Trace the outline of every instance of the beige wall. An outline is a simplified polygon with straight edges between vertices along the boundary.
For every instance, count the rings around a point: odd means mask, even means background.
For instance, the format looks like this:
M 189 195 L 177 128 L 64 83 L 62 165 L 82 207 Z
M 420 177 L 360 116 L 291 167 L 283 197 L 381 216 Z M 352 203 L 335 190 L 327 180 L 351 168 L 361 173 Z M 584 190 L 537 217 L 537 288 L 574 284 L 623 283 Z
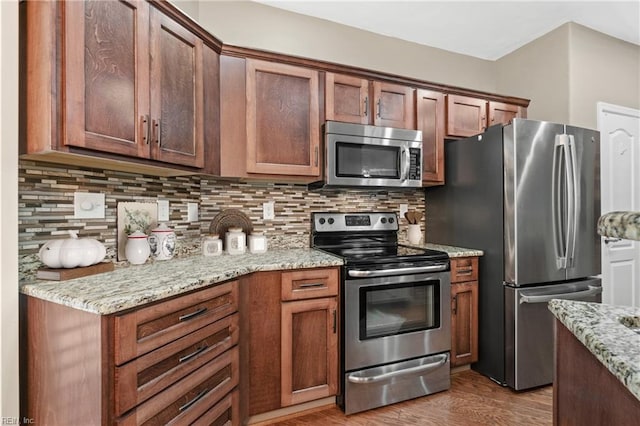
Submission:
M 0 416 L 4 419 L 17 419 L 19 414 L 18 371 L 18 252 L 17 248 L 18 208 L 17 196 L 18 188 L 18 110 L 17 106 L 18 92 L 18 4 L 16 0 L 0 2 L 0 31 L 1 35 L 0 64 L 0 96 L 2 100 L 0 118 L 0 198 L 2 205 L 0 212 L 0 364 Z
M 252 2 L 242 1 L 204 1 L 199 4 L 199 23 L 226 44 L 254 48 L 360 67 L 444 84 L 490 92 L 496 92 L 494 62 L 475 58 L 372 33 L 324 20 L 294 13 Z
M 569 94 L 568 90 L 569 80 L 569 25 L 565 24 L 496 61 L 497 87 L 499 92 L 532 100 L 528 109 L 528 117 L 534 119 L 558 122 L 566 122 L 570 119 L 569 110 Z
M 635 45 L 606 35 L 583 26 L 569 23 L 570 33 L 569 43 L 570 55 L 569 98 L 569 112 L 571 124 L 592 128 L 597 128 L 596 105 L 599 101 L 635 109 L 640 109 L 640 46 Z

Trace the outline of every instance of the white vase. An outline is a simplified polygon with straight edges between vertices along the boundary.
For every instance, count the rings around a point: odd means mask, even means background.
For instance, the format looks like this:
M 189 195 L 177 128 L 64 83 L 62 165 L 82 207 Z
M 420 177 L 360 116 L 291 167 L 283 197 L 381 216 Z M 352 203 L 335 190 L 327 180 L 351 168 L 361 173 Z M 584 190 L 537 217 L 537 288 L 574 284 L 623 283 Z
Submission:
M 422 232 L 419 224 L 408 224 L 407 238 L 410 244 L 412 244 L 417 245 L 421 243 L 423 238 Z
M 146 235 L 139 230 L 128 236 L 128 237 L 125 249 L 125 254 L 129 263 L 137 265 L 140 264 L 144 264 L 149 257 L 150 253 L 150 247 Z

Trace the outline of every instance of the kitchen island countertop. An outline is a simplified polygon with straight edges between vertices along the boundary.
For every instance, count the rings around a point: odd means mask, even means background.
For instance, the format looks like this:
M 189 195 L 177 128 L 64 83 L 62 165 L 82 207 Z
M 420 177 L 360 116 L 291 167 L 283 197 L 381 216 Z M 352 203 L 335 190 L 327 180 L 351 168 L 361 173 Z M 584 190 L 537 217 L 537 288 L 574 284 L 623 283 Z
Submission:
M 614 238 L 618 238 L 632 240 L 640 240 L 640 212 L 634 211 L 617 211 L 604 214 L 599 218 L 597 228 L 600 235 Z
M 549 302 L 549 309 L 555 316 L 634 396 L 640 400 L 640 308 L 555 299 Z
M 204 287 L 254 272 L 336 266 L 342 265 L 343 261 L 339 258 L 317 250 L 302 248 L 298 249 L 273 250 L 259 254 L 230 255 L 224 254 L 216 257 L 194 256 L 119 268 L 111 272 L 63 281 L 36 281 L 22 284 L 20 288 L 21 293 L 77 309 L 102 315 L 111 314 Z

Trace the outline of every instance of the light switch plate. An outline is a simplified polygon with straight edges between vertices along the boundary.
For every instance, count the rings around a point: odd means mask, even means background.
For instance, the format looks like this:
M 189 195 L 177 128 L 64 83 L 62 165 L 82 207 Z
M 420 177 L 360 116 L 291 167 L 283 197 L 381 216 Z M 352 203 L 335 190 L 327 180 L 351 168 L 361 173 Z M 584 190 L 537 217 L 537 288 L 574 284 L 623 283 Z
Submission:
M 400 218 L 404 218 L 404 214 L 408 211 L 408 204 L 400 204 L 400 213 L 399 211 Z
M 158 218 L 157 216 L 158 221 L 169 221 L 170 214 L 169 213 L 169 209 L 170 205 L 168 200 L 157 200 L 157 212 Z
M 188 221 L 190 222 L 194 222 L 198 221 L 198 203 L 189 202 L 188 204 L 187 202 L 188 217 Z
M 93 218 L 100 219 L 105 218 L 105 194 L 101 193 L 96 193 L 76 192 L 74 195 L 74 218 L 78 219 L 89 218 Z
M 267 202 L 263 203 L 263 220 L 271 220 L 275 219 L 275 214 L 274 201 L 269 201 L 271 202 Z

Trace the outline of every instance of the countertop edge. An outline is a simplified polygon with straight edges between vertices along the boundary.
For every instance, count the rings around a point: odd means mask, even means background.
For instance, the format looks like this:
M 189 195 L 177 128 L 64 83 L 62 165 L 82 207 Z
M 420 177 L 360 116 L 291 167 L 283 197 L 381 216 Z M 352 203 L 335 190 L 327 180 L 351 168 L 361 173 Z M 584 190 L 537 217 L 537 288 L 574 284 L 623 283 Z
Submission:
M 620 323 L 620 318 L 628 316 L 640 316 L 640 309 L 629 307 L 621 307 L 604 304 L 555 299 L 549 301 L 549 310 L 605 367 L 640 401 L 640 334 L 635 333 Z M 634 347 L 630 342 L 637 341 L 636 350 L 633 354 L 629 352 L 629 346 Z
M 288 261 L 261 261 L 248 265 L 232 265 L 227 268 L 206 274 L 206 278 L 190 277 L 182 277 L 175 283 L 165 277 L 158 277 L 158 286 L 143 288 L 128 295 L 124 298 L 112 295 L 99 300 L 94 300 L 90 297 L 82 297 L 77 294 L 69 295 L 62 291 L 65 285 L 82 286 L 89 278 L 101 280 L 99 276 L 86 277 L 65 281 L 41 281 L 22 283 L 19 290 L 22 294 L 98 315 L 111 315 L 134 309 L 143 305 L 183 294 L 256 272 L 342 266 L 344 262 L 338 257 L 311 249 L 293 249 L 289 250 L 273 251 L 258 255 L 253 255 L 252 261 L 261 256 L 266 257 L 271 253 L 281 254 L 291 251 L 294 260 Z M 318 258 L 310 260 L 302 260 L 296 255 L 301 253 L 311 253 Z M 192 256 L 181 260 L 185 263 L 203 261 L 202 256 Z M 235 256 L 228 261 L 241 261 L 240 257 Z

